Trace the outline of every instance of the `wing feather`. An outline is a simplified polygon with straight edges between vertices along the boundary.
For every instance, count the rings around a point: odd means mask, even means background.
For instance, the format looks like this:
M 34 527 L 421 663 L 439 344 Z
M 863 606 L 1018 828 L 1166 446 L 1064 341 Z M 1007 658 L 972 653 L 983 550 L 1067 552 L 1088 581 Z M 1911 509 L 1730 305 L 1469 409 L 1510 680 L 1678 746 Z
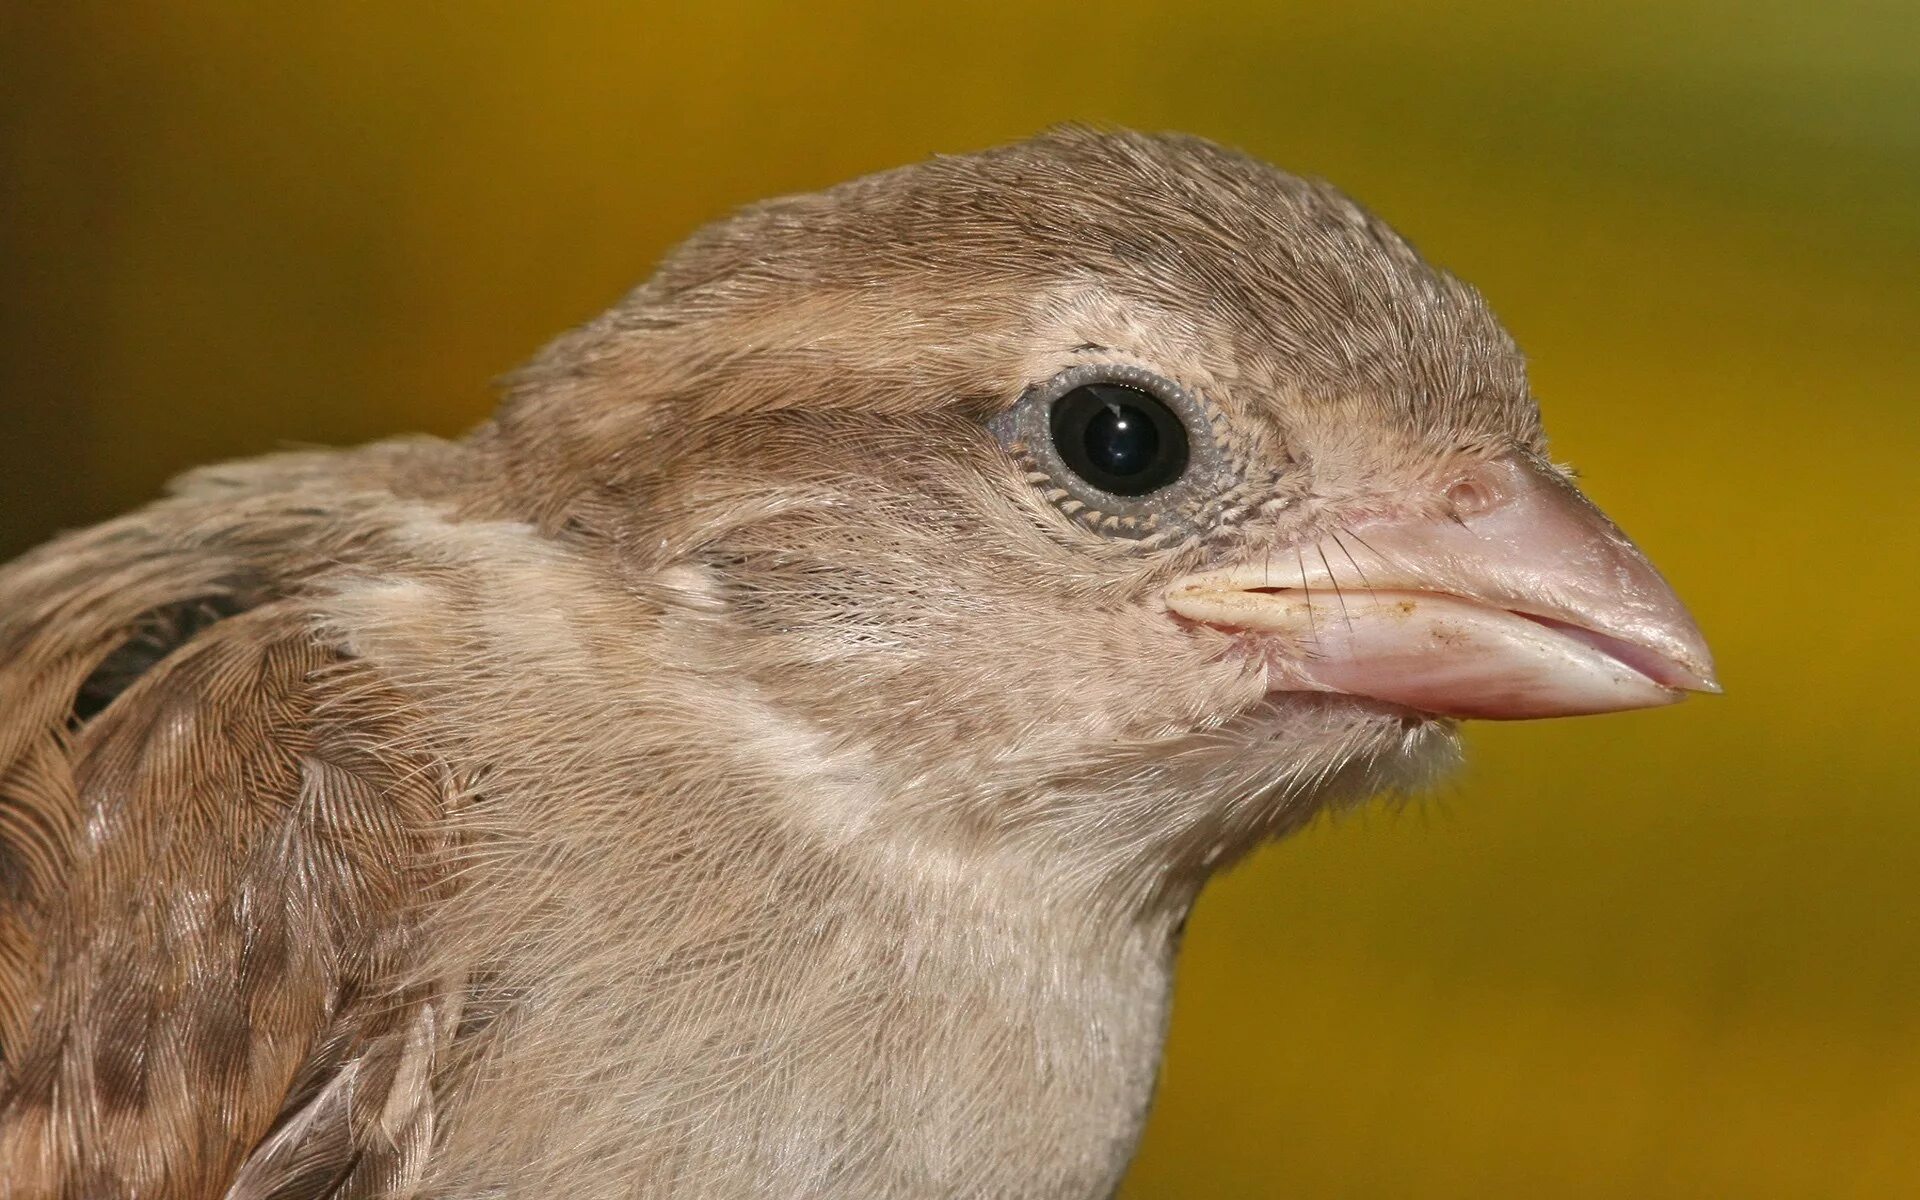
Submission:
M 412 980 L 420 922 L 448 886 L 442 820 L 452 782 L 396 693 L 315 634 L 303 601 L 264 584 L 264 574 L 218 554 L 181 555 L 134 522 L 97 529 L 0 572 L 0 1197 L 407 1195 L 417 1183 L 433 1137 L 433 1066 L 449 1035 L 449 991 Z

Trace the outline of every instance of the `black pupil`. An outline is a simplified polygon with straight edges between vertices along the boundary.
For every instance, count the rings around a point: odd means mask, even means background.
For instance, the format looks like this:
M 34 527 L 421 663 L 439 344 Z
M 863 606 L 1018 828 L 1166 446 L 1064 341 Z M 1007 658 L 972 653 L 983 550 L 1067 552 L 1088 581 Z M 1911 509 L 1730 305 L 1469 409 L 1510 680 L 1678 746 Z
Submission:
M 1089 384 L 1067 391 L 1053 403 L 1050 425 L 1055 448 L 1066 465 L 1089 483 L 1105 491 L 1124 496 L 1138 496 L 1163 488 L 1181 476 L 1187 462 L 1187 440 L 1185 426 L 1159 399 L 1143 391 L 1118 384 Z
M 1158 451 L 1159 438 L 1151 420 L 1136 406 L 1110 402 L 1103 405 L 1089 420 L 1084 436 L 1085 447 L 1091 463 L 1110 474 L 1128 476 L 1139 474 L 1151 464 Z

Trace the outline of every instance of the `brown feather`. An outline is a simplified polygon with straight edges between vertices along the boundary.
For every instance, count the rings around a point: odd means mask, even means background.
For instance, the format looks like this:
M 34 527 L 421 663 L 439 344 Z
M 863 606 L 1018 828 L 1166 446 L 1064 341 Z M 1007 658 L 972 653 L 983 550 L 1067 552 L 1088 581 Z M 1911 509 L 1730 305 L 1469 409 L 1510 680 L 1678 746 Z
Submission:
M 1153 607 L 1169 579 L 1212 562 L 1258 554 L 1498 451 L 1543 448 L 1522 361 L 1482 300 L 1342 194 L 1196 139 L 1070 130 L 755 207 L 694 237 L 625 302 L 552 346 L 513 380 L 497 419 L 456 444 L 419 439 L 215 467 L 187 477 L 169 499 L 0 567 L 0 1197 L 744 1196 L 1098 1196 L 1112 1191 L 1139 1133 L 1157 1066 L 1179 928 L 1208 874 L 1333 802 L 1420 783 L 1453 760 L 1452 726 L 1322 697 L 1269 698 L 1262 675 Z M 1038 476 L 986 423 L 1057 372 L 1089 361 L 1155 370 L 1209 404 L 1222 480 L 1168 541 L 1133 539 Z

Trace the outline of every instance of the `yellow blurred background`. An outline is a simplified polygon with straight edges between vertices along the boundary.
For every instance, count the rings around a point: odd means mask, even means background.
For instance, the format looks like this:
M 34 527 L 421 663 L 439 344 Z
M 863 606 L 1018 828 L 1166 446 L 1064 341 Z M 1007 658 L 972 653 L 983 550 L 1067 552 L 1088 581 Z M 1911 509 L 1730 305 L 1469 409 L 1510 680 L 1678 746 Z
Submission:
M 1920 789 L 1915 789 L 1916 459 L 1920 449 L 1920 12 L 1912 4 L 1271 2 L 914 5 L 359 3 L 314 6 L 89 0 L 0 10 L 0 553 L 140 501 L 188 464 L 296 443 L 344 443 L 415 428 L 456 434 L 488 411 L 489 380 L 644 276 L 668 244 L 735 204 L 1079 119 L 1199 132 L 1343 184 L 1488 294 L 1530 353 L 1556 451 L 1675 581 L 1715 643 L 1729 694 L 1672 710 L 1548 724 L 1474 727 L 1472 768 L 1440 797 L 1324 823 L 1216 884 L 1193 921 L 1159 1103 L 1126 1197 L 1886 1197 L 1920 1195 Z

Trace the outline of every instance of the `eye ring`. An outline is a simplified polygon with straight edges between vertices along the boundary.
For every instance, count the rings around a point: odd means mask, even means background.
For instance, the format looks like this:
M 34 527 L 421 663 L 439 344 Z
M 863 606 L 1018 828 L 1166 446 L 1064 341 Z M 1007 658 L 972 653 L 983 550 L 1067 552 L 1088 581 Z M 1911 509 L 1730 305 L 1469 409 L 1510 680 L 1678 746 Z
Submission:
M 1104 362 L 1073 366 L 1028 389 L 1012 406 L 989 419 L 988 428 L 1029 470 L 1029 480 L 1043 488 L 1060 508 L 1078 522 L 1106 535 L 1150 541 L 1197 532 L 1234 477 L 1217 414 L 1205 401 L 1173 381 L 1150 370 L 1126 363 Z M 1104 442 L 1091 446 L 1084 439 L 1104 412 Z M 1131 423 L 1131 431 L 1113 428 Z

